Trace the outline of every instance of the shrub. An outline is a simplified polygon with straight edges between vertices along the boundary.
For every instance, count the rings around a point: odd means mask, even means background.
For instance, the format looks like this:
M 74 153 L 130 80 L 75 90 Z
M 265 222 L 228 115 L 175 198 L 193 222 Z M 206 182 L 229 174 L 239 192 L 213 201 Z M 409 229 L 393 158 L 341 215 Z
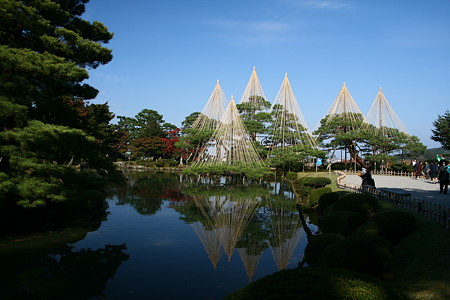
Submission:
M 377 200 L 375 196 L 368 194 L 347 193 L 349 194 L 344 195 L 337 200 L 333 207 L 333 211 L 352 211 L 357 212 L 365 216 L 367 215 L 375 209 L 377 205 Z
M 332 233 L 324 233 L 319 235 L 315 235 L 308 239 L 308 242 L 305 248 L 304 253 L 304 259 L 309 266 L 314 266 L 316 263 L 319 257 L 327 247 L 345 238 L 341 235 Z
M 321 188 L 315 189 L 311 191 L 309 200 L 310 206 L 312 206 L 318 203 L 320 197 L 325 194 L 332 192 L 332 189 L 328 187 L 323 187 Z
M 329 178 L 323 177 L 305 177 L 301 179 L 301 183 L 305 186 L 315 188 L 325 187 L 327 185 L 331 183 L 331 181 Z
M 173 167 L 178 165 L 178 162 L 170 159 L 160 159 L 153 164 L 158 167 Z
M 410 213 L 406 212 L 398 211 L 391 211 L 376 215 L 368 219 L 357 231 L 357 233 L 371 234 L 378 235 L 384 237 L 393 243 L 397 243 L 406 236 L 411 233 L 416 229 L 417 224 L 417 220 L 415 216 Z
M 286 179 L 294 181 L 297 180 L 298 176 L 299 175 L 295 172 L 288 172 L 285 177 L 286 177 Z
M 323 267 L 340 268 L 363 273 L 371 275 L 378 276 L 387 271 L 393 256 L 393 247 L 391 243 L 383 237 L 368 234 L 358 234 L 337 242 L 327 247 L 317 261 L 317 265 Z
M 319 218 L 318 226 L 321 231 L 325 233 L 334 233 L 342 235 L 347 237 L 354 234 L 363 223 L 365 222 L 366 218 L 357 212 L 347 211 L 333 211 L 335 212 L 330 212 Z
M 339 197 L 349 193 L 350 192 L 344 191 L 339 191 L 337 192 L 333 192 L 320 195 L 318 202 L 318 210 L 321 212 L 323 212 L 325 208 L 326 208 L 334 204 L 339 198 Z
M 226 296 L 224 300 L 275 300 L 330 299 L 388 299 L 397 300 L 406 298 L 383 281 L 373 277 L 345 270 L 318 268 L 314 267 L 284 270 L 274 273 L 258 280 Z

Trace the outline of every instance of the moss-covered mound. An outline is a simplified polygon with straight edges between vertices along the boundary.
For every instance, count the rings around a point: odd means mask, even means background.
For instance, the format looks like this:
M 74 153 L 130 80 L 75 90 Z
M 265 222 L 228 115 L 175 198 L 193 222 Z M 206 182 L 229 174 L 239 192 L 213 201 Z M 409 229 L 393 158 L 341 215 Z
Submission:
M 328 187 L 324 187 L 316 189 L 315 189 L 311 191 L 309 201 L 310 206 L 313 206 L 318 203 L 320 197 L 325 194 L 332 192 L 332 189 Z
M 396 244 L 406 236 L 411 233 L 416 229 L 417 225 L 417 220 L 415 216 L 410 213 L 401 211 L 390 211 L 384 213 L 378 214 L 368 219 L 357 231 L 357 233 L 371 234 L 378 235 L 384 237 L 389 240 L 393 243 Z
M 319 235 L 315 235 L 308 239 L 308 243 L 304 251 L 304 259 L 309 266 L 313 266 L 316 265 L 317 260 L 327 247 L 335 243 L 344 239 L 342 235 L 331 233 L 324 233 Z
M 334 269 L 309 267 L 307 268 L 283 270 L 267 276 L 252 283 L 239 290 L 228 295 L 223 299 L 228 300 L 273 300 L 326 299 L 369 299 L 386 300 L 407 299 L 387 284 L 373 277 L 345 270 L 340 270 Z
M 318 202 L 318 206 L 317 209 L 321 212 L 322 212 L 328 207 L 336 203 L 339 198 L 340 197 L 346 194 L 350 193 L 351 192 L 343 191 L 336 191 L 338 192 L 333 192 L 320 195 Z
M 334 233 L 342 235 L 346 237 L 353 235 L 366 220 L 366 217 L 357 212 L 349 211 L 335 211 L 327 213 L 319 218 L 318 225 L 319 229 L 324 233 Z
M 347 238 L 330 245 L 322 254 L 317 261 L 317 265 L 323 267 L 340 268 L 376 276 L 380 275 L 387 271 L 393 257 L 393 246 L 389 241 L 382 237 L 371 235 L 359 234 Z
M 333 206 L 333 211 L 352 211 L 357 212 L 365 216 L 369 214 L 370 212 L 374 211 L 377 206 L 377 200 L 375 196 L 368 194 L 364 194 L 350 193 L 340 197 L 337 201 Z

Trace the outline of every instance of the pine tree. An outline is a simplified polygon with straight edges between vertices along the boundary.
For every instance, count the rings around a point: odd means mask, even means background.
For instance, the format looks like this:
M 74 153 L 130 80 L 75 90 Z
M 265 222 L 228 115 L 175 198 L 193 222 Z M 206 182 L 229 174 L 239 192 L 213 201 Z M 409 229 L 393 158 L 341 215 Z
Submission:
M 109 122 L 113 117 L 107 105 L 90 105 L 88 100 L 95 98 L 98 92 L 95 88 L 82 82 L 89 77 L 88 70 L 109 62 L 112 58 L 111 50 L 103 46 L 114 36 L 103 24 L 97 21 L 89 22 L 81 18 L 88 0 L 1 0 L 0 5 L 0 176 L 0 206 L 5 216 L 9 210 L 25 207 L 27 216 L 34 211 L 30 208 L 40 208 L 39 213 L 43 215 L 42 208 L 58 212 L 59 217 L 83 212 L 104 205 L 99 200 L 107 178 L 116 173 L 106 154 L 112 151 L 107 144 L 108 139 L 113 139 L 112 132 Z

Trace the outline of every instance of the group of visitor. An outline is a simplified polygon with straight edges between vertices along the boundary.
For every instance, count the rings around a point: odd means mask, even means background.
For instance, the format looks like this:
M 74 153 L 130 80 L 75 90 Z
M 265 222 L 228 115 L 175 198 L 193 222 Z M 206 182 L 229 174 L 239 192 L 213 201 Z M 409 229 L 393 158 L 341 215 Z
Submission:
M 428 163 L 427 160 L 424 164 L 422 161 L 416 162 L 414 160 L 413 164 L 414 168 L 414 177 L 417 179 L 421 180 L 428 179 L 426 180 L 431 180 L 432 183 L 437 183 L 438 179 L 439 164 L 438 166 L 438 164 L 434 162 Z
M 424 179 L 431 180 L 431 183 L 435 184 L 439 182 L 440 186 L 439 194 L 447 194 L 448 190 L 449 181 L 450 173 L 450 168 L 445 160 L 440 160 L 439 163 L 432 162 L 430 163 L 427 162 L 423 163 L 422 161 L 416 162 L 415 159 L 412 163 L 414 167 L 414 177 L 417 179 L 422 180 Z
M 431 183 L 436 184 L 438 181 L 440 185 L 440 194 L 448 194 L 448 187 L 450 179 L 450 166 L 447 165 L 447 161 L 442 160 L 438 163 L 432 162 L 431 163 L 419 161 L 419 162 L 414 161 L 414 175 L 416 179 L 427 179 L 431 180 Z M 375 182 L 371 174 L 370 170 L 362 167 L 362 171 L 358 172 L 358 174 L 362 180 L 361 186 L 365 187 L 369 186 L 375 188 Z

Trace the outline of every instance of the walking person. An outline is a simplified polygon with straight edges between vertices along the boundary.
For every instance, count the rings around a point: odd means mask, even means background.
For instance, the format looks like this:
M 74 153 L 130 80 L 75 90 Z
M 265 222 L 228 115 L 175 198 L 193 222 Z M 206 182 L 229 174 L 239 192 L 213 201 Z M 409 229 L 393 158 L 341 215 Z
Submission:
M 430 164 L 430 168 L 429 175 L 432 183 L 435 184 L 437 183 L 437 179 L 438 167 L 439 167 L 437 163 L 433 162 Z
M 424 179 L 429 179 L 430 166 L 428 162 L 429 161 L 426 161 L 423 168 Z
M 419 162 L 415 164 L 414 168 L 415 176 L 416 179 L 421 179 L 423 175 L 422 173 L 423 171 L 423 166 L 422 161 L 419 161 Z
M 448 186 L 450 177 L 450 170 L 448 166 L 446 161 L 442 160 L 441 162 L 441 166 L 439 168 L 438 172 L 438 176 L 440 184 L 440 191 L 439 193 L 447 194 L 448 190 Z

